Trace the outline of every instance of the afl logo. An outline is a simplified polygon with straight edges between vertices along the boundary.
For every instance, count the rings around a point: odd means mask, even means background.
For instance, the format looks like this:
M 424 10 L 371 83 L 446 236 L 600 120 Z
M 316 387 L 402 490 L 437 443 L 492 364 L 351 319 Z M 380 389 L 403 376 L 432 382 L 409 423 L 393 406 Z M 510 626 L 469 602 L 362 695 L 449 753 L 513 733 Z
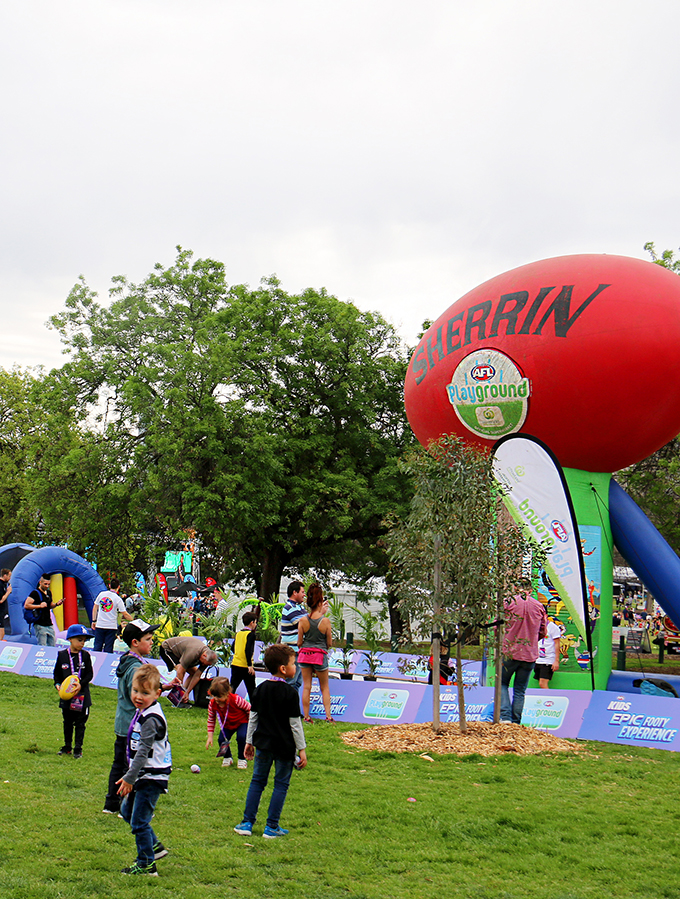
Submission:
M 565 528 L 561 522 L 557 520 L 551 521 L 551 527 L 552 531 L 555 536 L 560 542 L 565 543 L 568 541 L 568 534 Z
M 551 700 L 546 700 L 548 701 L 544 701 L 543 705 L 547 708 L 551 708 L 554 704 L 555 703 Z
M 495 369 L 491 364 L 488 363 L 484 364 L 477 364 L 470 372 L 471 376 L 475 381 L 482 382 L 491 380 L 495 375 Z

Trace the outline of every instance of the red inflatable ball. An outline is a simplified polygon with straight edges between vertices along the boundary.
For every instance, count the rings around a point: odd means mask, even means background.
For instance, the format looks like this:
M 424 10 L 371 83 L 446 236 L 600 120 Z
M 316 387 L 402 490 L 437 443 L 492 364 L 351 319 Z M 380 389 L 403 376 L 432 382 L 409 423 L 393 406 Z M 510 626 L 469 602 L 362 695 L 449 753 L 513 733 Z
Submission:
M 600 255 L 579 255 L 551 258 L 519 267 L 485 282 L 454 303 L 425 333 L 409 364 L 405 385 L 406 412 L 415 434 L 422 445 L 448 432 L 489 448 L 503 435 L 521 432 L 538 437 L 552 449 L 563 466 L 592 471 L 613 472 L 649 456 L 680 432 L 680 277 L 656 264 L 627 257 Z

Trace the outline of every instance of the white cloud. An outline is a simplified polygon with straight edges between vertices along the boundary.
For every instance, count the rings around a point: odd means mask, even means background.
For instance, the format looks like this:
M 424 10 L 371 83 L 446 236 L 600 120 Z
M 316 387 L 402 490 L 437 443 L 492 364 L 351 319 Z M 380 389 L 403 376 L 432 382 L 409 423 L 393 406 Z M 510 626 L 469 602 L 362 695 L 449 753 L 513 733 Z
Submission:
M 316 285 L 391 317 L 411 343 L 423 318 L 435 318 L 456 298 L 490 276 L 537 258 L 576 252 L 606 252 L 642 256 L 646 239 L 662 248 L 680 245 L 680 230 L 676 222 L 678 127 L 674 101 L 679 72 L 675 42 L 680 11 L 672 0 L 645 9 L 638 2 L 547 4 L 539 1 L 452 3 L 381 0 L 337 4 L 283 0 L 238 4 L 219 0 L 106 0 L 7 0 L 0 15 L 0 73 L 5 89 L 0 191 L 0 298 L 8 350 L 1 362 L 59 364 L 58 339 L 40 324 L 59 309 L 79 273 L 103 295 L 114 273 L 141 279 L 157 261 L 171 263 L 177 243 L 225 261 L 229 281 L 255 283 L 275 271 L 288 291 Z

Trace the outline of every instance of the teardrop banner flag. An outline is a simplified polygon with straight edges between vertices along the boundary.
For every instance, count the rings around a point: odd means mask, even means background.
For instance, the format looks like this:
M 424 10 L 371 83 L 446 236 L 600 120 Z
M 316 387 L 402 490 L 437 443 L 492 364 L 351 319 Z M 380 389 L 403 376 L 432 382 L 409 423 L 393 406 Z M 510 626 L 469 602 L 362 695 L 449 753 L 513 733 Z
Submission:
M 496 444 L 493 454 L 494 473 L 503 489 L 505 505 L 526 536 L 547 551 L 544 567 L 570 614 L 579 632 L 588 645 L 591 655 L 589 617 L 583 560 L 579 533 L 567 484 L 560 465 L 548 447 L 536 438 L 525 435 L 509 435 Z

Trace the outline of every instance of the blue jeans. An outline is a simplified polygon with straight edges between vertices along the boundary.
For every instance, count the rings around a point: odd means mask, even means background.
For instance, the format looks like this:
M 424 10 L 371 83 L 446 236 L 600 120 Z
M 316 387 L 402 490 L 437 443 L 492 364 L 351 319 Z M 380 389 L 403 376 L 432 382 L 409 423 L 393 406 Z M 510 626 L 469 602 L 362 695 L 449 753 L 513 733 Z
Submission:
M 227 743 L 226 758 L 232 758 L 231 748 L 229 744 L 234 732 L 236 735 L 238 759 L 243 760 L 245 756 L 244 752 L 246 743 L 247 729 L 247 723 L 242 723 L 237 728 L 224 730 L 224 738 L 221 731 L 218 740 L 220 747 L 226 742 Z
M 269 773 L 273 763 L 275 767 L 275 775 L 273 791 L 268 810 L 267 825 L 272 828 L 278 828 L 281 813 L 286 797 L 294 764 L 294 759 L 285 760 L 276 758 L 270 753 L 257 749 L 254 762 L 253 773 L 246 800 L 244 815 L 244 820 L 251 824 L 255 823 L 261 797 L 268 780 Z
M 507 659 L 503 661 L 501 680 L 501 721 L 511 722 L 520 724 L 524 705 L 526 688 L 535 663 L 519 660 Z M 512 706 L 510 702 L 509 685 L 514 674 Z
M 34 634 L 39 644 L 41 645 L 53 647 L 56 645 L 55 634 L 53 627 L 35 624 L 33 626 Z
M 94 632 L 94 651 L 103 651 L 108 653 L 112 653 L 116 635 L 116 629 L 110 629 L 95 627 Z
M 153 847 L 158 840 L 150 824 L 158 798 L 162 791 L 158 784 L 148 780 L 141 780 L 136 783 L 133 791 L 124 798 L 120 807 L 120 813 L 125 821 L 130 824 L 132 832 L 135 836 L 137 848 L 137 864 L 145 867 L 154 863 L 154 854 Z

